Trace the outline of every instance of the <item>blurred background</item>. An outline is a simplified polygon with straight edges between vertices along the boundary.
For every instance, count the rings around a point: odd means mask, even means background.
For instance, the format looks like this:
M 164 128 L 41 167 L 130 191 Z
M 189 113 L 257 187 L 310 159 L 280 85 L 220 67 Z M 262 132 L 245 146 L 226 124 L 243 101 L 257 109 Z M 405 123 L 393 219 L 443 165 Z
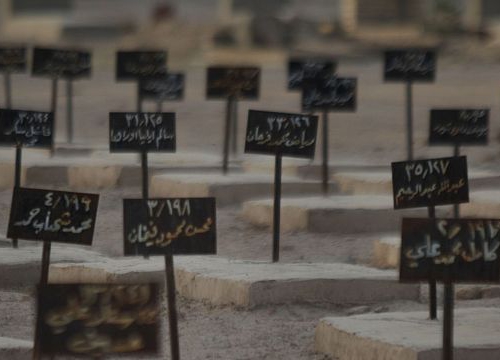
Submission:
M 415 142 L 417 158 L 444 153 L 427 147 L 428 127 L 428 111 L 433 107 L 481 106 L 492 108 L 490 147 L 470 150 L 470 154 L 479 162 L 495 162 L 498 155 L 497 90 L 500 85 L 500 2 L 491 0 L 149 0 L 0 0 L 0 43 L 23 43 L 29 45 L 82 47 L 93 51 L 93 78 L 75 84 L 75 124 L 76 138 L 79 142 L 107 147 L 107 115 L 109 111 L 133 111 L 135 104 L 135 84 L 115 82 L 114 76 L 115 50 L 147 48 L 168 50 L 168 68 L 174 71 L 183 71 L 187 74 L 186 96 L 184 102 L 165 105 L 164 110 L 177 112 L 178 122 L 179 150 L 221 153 L 224 103 L 205 100 L 205 67 L 212 64 L 258 65 L 262 67 L 261 99 L 257 102 L 240 102 L 239 111 L 241 145 L 244 135 L 247 109 L 251 108 L 274 111 L 300 112 L 300 94 L 286 92 L 286 62 L 291 54 L 330 55 L 339 61 L 339 75 L 358 77 L 358 109 L 355 114 L 331 113 L 332 160 L 388 162 L 405 158 L 404 132 L 405 120 L 403 84 L 384 84 L 382 78 L 382 50 L 388 47 L 409 46 L 434 46 L 439 52 L 436 83 L 415 86 Z M 50 82 L 19 75 L 13 81 L 15 107 L 44 110 L 50 105 Z M 64 141 L 64 120 L 58 123 L 57 139 Z M 64 118 L 64 101 L 59 101 L 60 116 Z M 63 88 L 58 96 L 65 97 Z

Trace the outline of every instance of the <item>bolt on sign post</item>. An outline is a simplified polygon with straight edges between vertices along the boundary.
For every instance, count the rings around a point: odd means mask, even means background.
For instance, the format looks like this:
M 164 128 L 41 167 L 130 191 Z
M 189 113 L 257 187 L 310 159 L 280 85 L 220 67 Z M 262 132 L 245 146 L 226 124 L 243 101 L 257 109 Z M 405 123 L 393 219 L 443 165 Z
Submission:
M 237 110 L 237 102 L 242 99 L 247 100 L 258 100 L 260 89 L 260 79 L 261 73 L 260 68 L 256 67 L 214 66 L 207 68 L 206 89 L 206 96 L 208 100 L 226 99 L 226 110 L 225 114 L 223 155 L 222 166 L 223 174 L 227 174 L 228 170 L 229 156 L 229 151 L 231 140 L 233 146 L 232 151 L 235 155 L 237 151 L 237 135 L 238 131 Z
M 155 358 L 159 355 L 161 344 L 159 335 L 161 322 L 160 315 L 161 303 L 159 285 L 154 283 L 124 284 L 95 283 L 91 284 L 52 284 L 38 287 L 37 330 L 40 356 L 53 359 L 57 356 L 75 358 L 79 357 L 98 359 L 113 357 Z
M 274 263 L 279 261 L 281 186 L 282 164 L 282 156 L 296 157 L 301 158 L 313 159 L 315 153 L 318 122 L 317 116 L 249 110 L 248 114 L 248 119 L 245 146 L 245 153 L 249 153 L 269 155 L 275 156 L 274 206 L 273 229 L 273 249 L 272 258 Z
M 429 218 L 435 218 L 435 206 L 442 205 L 450 205 L 469 202 L 469 198 L 467 164 L 467 160 L 465 156 L 458 157 L 442 158 L 413 161 L 398 162 L 392 163 L 392 176 L 394 209 L 400 209 L 424 207 L 428 207 Z M 434 279 L 429 279 L 430 303 L 430 319 L 437 319 L 437 306 L 436 283 Z
M 142 103 L 140 83 L 139 84 L 141 78 L 162 76 L 167 73 L 167 51 L 148 50 L 146 51 L 116 51 L 116 81 L 137 81 L 137 100 L 136 111 L 138 112 L 142 112 Z
M 67 112 L 66 115 L 67 143 L 73 143 L 74 135 L 73 112 L 73 81 L 84 78 L 91 78 L 91 61 L 92 57 L 89 51 L 69 49 L 61 49 L 35 48 L 33 53 L 32 76 L 47 77 L 52 78 L 52 88 L 51 111 L 54 115 L 55 120 L 57 105 L 57 85 L 58 79 L 66 79 Z
M 426 83 L 434 82 L 437 65 L 437 58 L 435 49 L 419 48 L 409 48 L 405 49 L 398 49 L 388 50 L 384 52 L 384 82 L 402 82 L 406 83 L 406 110 L 407 160 L 413 160 L 413 105 L 412 84 L 415 82 L 422 82 Z
M 40 287 L 43 288 L 47 285 L 50 262 L 51 242 L 91 246 L 95 227 L 99 196 L 94 194 L 68 192 L 16 187 L 14 189 L 8 227 L 8 237 L 13 238 L 43 241 L 43 248 Z M 33 359 L 40 359 L 40 334 L 36 333 L 33 354 Z
M 4 106 L 8 109 L 12 108 L 12 92 L 11 75 L 15 73 L 25 73 L 27 70 L 27 49 L 23 46 L 0 46 L 0 73 L 3 73 L 4 81 L 4 90 L 5 102 Z
M 141 153 L 142 173 L 142 191 L 143 199 L 149 198 L 148 152 L 175 152 L 176 148 L 175 113 L 152 113 L 122 112 L 111 112 L 109 115 L 109 128 L 110 152 L 124 153 L 137 152 Z
M 334 111 L 355 112 L 357 105 L 357 78 L 343 78 L 332 75 L 303 88 L 302 97 L 302 106 L 304 112 L 322 111 L 322 151 L 323 155 L 322 174 L 323 191 L 326 195 L 329 190 L 329 169 L 328 164 L 329 142 L 328 111 Z
M 175 291 L 175 284 L 173 255 L 211 255 L 216 254 L 216 205 L 215 198 L 154 198 L 150 199 L 124 199 L 123 205 L 124 213 L 124 256 L 145 255 L 157 255 L 165 257 L 166 279 L 171 349 L 171 359 L 180 360 L 180 354 Z
M 434 109 L 430 111 L 430 126 L 429 145 L 434 146 L 453 146 L 454 150 L 454 156 L 460 156 L 460 147 L 464 145 L 469 146 L 485 146 L 488 142 L 489 120 L 489 109 Z M 459 204 L 454 204 L 454 217 L 459 218 Z
M 185 83 L 185 75 L 181 73 L 169 73 L 156 76 L 146 77 L 139 79 L 140 98 L 144 100 L 150 100 L 156 102 L 158 112 L 162 112 L 163 102 L 168 101 L 180 101 L 184 99 Z
M 443 339 L 442 360 L 453 360 L 453 312 L 454 304 L 453 289 L 454 283 L 499 283 L 500 277 L 500 219 L 444 219 L 404 218 L 402 228 L 402 241 L 400 259 L 400 282 L 438 281 L 444 283 L 445 289 L 444 302 Z
M 46 149 L 52 149 L 53 145 L 53 137 L 54 121 L 52 113 L 31 111 L 18 110 L 0 109 L 0 146 L 16 147 L 15 165 L 14 188 L 21 187 L 22 151 L 23 147 Z M 17 249 L 17 238 L 12 238 L 13 247 Z

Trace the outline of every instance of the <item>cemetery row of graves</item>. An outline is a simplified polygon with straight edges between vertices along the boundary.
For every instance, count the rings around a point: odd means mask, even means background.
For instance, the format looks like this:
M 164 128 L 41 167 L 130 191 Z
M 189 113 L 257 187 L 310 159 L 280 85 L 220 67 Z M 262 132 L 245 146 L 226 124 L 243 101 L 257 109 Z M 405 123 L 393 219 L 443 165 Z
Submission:
M 36 359 L 44 355 L 81 354 L 88 356 L 107 356 L 111 354 L 154 353 L 159 351 L 159 288 L 157 284 L 114 285 L 106 284 L 47 284 L 52 242 L 91 246 L 99 201 L 97 194 L 37 189 L 22 187 L 20 174 L 23 147 L 50 149 L 54 148 L 55 113 L 57 80 L 64 79 L 69 83 L 91 75 L 91 55 L 88 51 L 34 48 L 31 75 L 52 78 L 52 112 L 11 109 L 11 74 L 27 71 L 27 49 L 23 47 L 0 47 L 0 70 L 5 76 L 6 107 L 0 110 L 0 144 L 16 148 L 16 173 L 7 235 L 17 247 L 17 239 L 43 241 L 42 266 L 38 297 L 38 313 L 33 355 Z M 384 75 L 386 81 L 400 82 L 406 86 L 407 102 L 407 161 L 392 163 L 393 209 L 428 208 L 428 218 L 404 218 L 401 229 L 400 282 L 429 282 L 429 312 L 431 320 L 437 317 L 436 281 L 445 284 L 442 359 L 453 359 L 453 312 L 455 283 L 498 283 L 500 279 L 500 219 L 460 219 L 458 205 L 469 201 L 467 157 L 460 155 L 460 145 L 486 145 L 488 140 L 489 109 L 431 109 L 429 145 L 448 145 L 454 149 L 455 157 L 413 160 L 412 87 L 414 83 L 435 81 L 436 53 L 433 49 L 403 49 L 384 52 Z M 119 153 L 138 153 L 141 158 L 142 180 L 142 199 L 123 199 L 123 247 L 125 256 L 164 257 L 169 315 L 171 355 L 173 359 L 180 359 L 176 306 L 173 255 L 217 255 L 215 197 L 183 198 L 153 198 L 149 196 L 148 153 L 176 152 L 176 114 L 162 112 L 162 102 L 183 99 L 185 74 L 167 72 L 167 53 L 163 51 L 119 51 L 116 58 L 116 80 L 137 82 L 137 112 L 113 112 L 109 114 L 109 151 Z M 280 258 L 280 237 L 282 170 L 282 157 L 315 158 L 319 119 L 314 113 L 320 113 L 322 130 L 322 187 L 326 196 L 329 192 L 328 135 L 328 113 L 335 111 L 356 111 L 357 80 L 336 75 L 336 62 L 330 58 L 292 58 L 288 65 L 288 89 L 302 92 L 302 114 L 294 114 L 252 110 L 248 111 L 245 153 L 272 156 L 275 162 L 271 260 L 278 262 Z M 239 99 L 258 99 L 261 79 L 259 67 L 214 66 L 207 69 L 206 98 L 227 101 L 221 171 L 227 175 L 234 117 L 231 109 Z M 436 206 L 455 205 L 453 218 L 436 218 Z M 158 112 L 142 112 L 142 102 L 145 98 L 158 102 Z M 68 141 L 72 140 L 72 119 L 68 116 Z M 72 103 L 70 98 L 67 105 L 70 115 Z

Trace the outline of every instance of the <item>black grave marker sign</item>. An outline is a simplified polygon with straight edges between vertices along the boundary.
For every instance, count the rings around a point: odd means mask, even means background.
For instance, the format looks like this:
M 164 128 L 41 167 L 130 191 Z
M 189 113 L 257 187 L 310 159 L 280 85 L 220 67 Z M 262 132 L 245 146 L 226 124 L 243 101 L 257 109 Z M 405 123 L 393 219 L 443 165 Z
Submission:
M 225 99 L 232 96 L 241 99 L 258 99 L 259 95 L 260 79 L 260 69 L 256 67 L 233 67 L 215 66 L 207 68 L 207 79 L 206 96 L 210 99 Z
M 432 49 L 414 48 L 412 49 L 407 49 L 389 50 L 384 52 L 384 81 L 390 81 L 433 82 L 435 78 L 436 64 L 436 51 Z
M 160 327 L 160 309 L 159 288 L 158 284 L 51 284 L 39 287 L 38 292 L 38 307 L 37 318 L 39 342 L 41 355 L 51 356 L 60 355 L 94 358 L 114 356 L 152 356 L 158 353 L 160 349 L 159 331 Z
M 400 269 L 400 281 L 405 282 L 412 282 L 434 280 L 446 282 L 493 282 L 498 283 L 500 279 L 500 219 L 444 219 L 404 218 L 402 228 L 402 239 Z
M 330 110 L 341 111 L 356 111 L 357 89 L 357 78 L 340 78 L 333 75 L 316 83 L 315 85 L 307 86 L 303 89 L 302 96 L 302 103 L 303 111 L 308 112 L 318 110 L 326 111 Z
M 469 202 L 467 166 L 467 160 L 465 156 L 460 157 L 440 158 L 414 161 L 396 162 L 392 163 L 392 175 L 394 208 L 399 209 L 463 203 Z
M 184 90 L 185 78 L 184 74 L 176 73 L 167 73 L 169 74 L 160 75 L 153 77 L 140 78 L 140 94 L 142 99 L 159 100 L 182 100 L 184 95 Z
M 215 198 L 181 198 L 159 199 L 124 199 L 124 255 L 131 255 L 145 254 L 154 255 L 191 255 L 216 254 L 216 217 Z
M 245 147 L 245 153 L 251 153 L 275 155 L 278 153 L 285 156 L 309 158 L 314 158 L 318 120 L 317 116 L 249 110 Z
M 166 73 L 167 52 L 163 51 L 118 51 L 116 54 L 116 80 L 137 80 L 143 77 L 147 77 L 163 75 Z
M 429 145 L 486 145 L 488 141 L 489 117 L 489 109 L 431 109 Z
M 29 240 L 42 240 L 83 245 L 91 245 L 92 241 L 96 218 L 99 196 L 94 194 L 79 193 L 15 187 L 13 194 L 8 230 L 8 237 Z
M 11 73 L 19 73 L 27 71 L 27 51 L 25 47 L 19 46 L 13 47 L 0 47 L 0 72 Z
M 53 142 L 53 113 L 32 111 L 0 109 L 0 145 L 5 146 L 20 146 L 42 148 L 52 148 Z
M 307 84 L 315 84 L 315 83 L 331 76 L 336 72 L 337 63 L 330 58 L 298 58 L 290 58 L 288 65 L 288 90 L 300 90 Z
M 59 49 L 35 48 L 33 55 L 32 74 L 35 76 L 44 76 L 56 78 L 76 79 L 81 78 L 89 78 L 91 75 L 91 52 L 79 50 Z
M 110 152 L 137 152 L 141 151 L 154 152 L 174 152 L 176 148 L 175 123 L 175 113 L 146 113 L 124 112 L 113 112 L 109 114 L 110 128 Z

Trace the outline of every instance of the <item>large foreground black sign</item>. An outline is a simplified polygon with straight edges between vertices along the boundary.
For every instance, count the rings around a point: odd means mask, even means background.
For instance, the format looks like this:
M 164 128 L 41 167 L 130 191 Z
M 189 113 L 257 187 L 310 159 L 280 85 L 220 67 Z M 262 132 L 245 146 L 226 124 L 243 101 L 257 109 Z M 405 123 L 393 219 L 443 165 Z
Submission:
M 15 146 L 19 145 L 28 147 L 47 148 L 51 148 L 53 144 L 53 113 L 32 111 L 16 110 L 10 110 L 0 109 L 0 145 Z
M 171 254 L 176 255 L 216 254 L 216 217 L 215 198 L 173 198 L 171 199 L 124 199 L 124 255 L 131 255 L 146 254 L 161 255 Z
M 256 67 L 227 67 L 217 66 L 207 68 L 207 83 L 206 94 L 207 98 L 218 99 L 224 99 L 233 96 L 242 99 L 258 99 L 259 95 L 260 79 L 260 69 Z
M 394 207 L 396 209 L 409 208 L 464 203 L 469 201 L 468 186 L 467 163 L 466 156 L 454 157 L 392 163 L 392 172 Z
M 25 72 L 27 68 L 27 52 L 25 47 L 19 46 L 13 47 L 0 47 L 0 72 L 13 73 Z
M 302 96 L 302 103 L 303 111 L 330 110 L 339 111 L 356 111 L 356 105 L 357 79 L 353 78 L 341 78 L 334 76 L 330 76 L 330 77 L 311 86 L 307 86 L 303 89 Z
M 136 80 L 142 77 L 148 77 L 161 75 L 166 73 L 166 69 L 167 53 L 164 51 L 118 51 L 116 54 L 116 80 Z
M 313 158 L 315 150 L 318 119 L 316 116 L 249 110 L 245 147 L 245 153 L 251 153 L 275 155 L 278 154 L 295 157 Z
M 174 152 L 176 148 L 175 123 L 175 113 L 135 113 L 115 112 L 109 114 L 110 128 L 110 152 L 138 152 L 142 151 L 153 152 Z
M 411 219 L 403 219 L 400 270 L 400 281 L 426 281 L 431 280 L 461 282 L 500 282 L 500 220 L 494 219 L 435 219 L 413 218 Z
M 42 355 L 64 355 L 79 356 L 87 358 L 104 358 L 104 357 L 153 355 L 159 352 L 160 346 L 159 336 L 160 320 L 159 288 L 157 284 L 51 284 L 40 287 L 38 293 L 38 309 L 37 318 L 39 342 Z
M 289 60 L 288 67 L 288 90 L 298 90 L 308 85 L 313 85 L 318 82 L 333 75 L 336 72 L 337 63 L 330 58 L 293 58 Z
M 488 140 L 488 135 L 489 109 L 435 109 L 431 110 L 430 129 L 430 134 L 429 143 L 432 145 L 486 145 Z
M 140 85 L 140 90 L 141 98 L 159 101 L 159 100 L 164 101 L 181 100 L 184 95 L 185 78 L 184 74 L 180 74 L 168 73 L 170 74 L 161 75 L 153 77 L 141 78 L 139 83 Z
M 436 68 L 436 52 L 431 49 L 402 49 L 400 50 L 389 50 L 384 53 L 385 58 L 384 69 L 384 77 L 385 81 L 409 81 L 430 82 L 434 81 Z
M 84 245 L 91 245 L 94 231 L 99 196 L 95 194 L 78 193 L 24 188 L 14 188 L 8 231 L 8 237 L 30 240 L 43 240 Z
M 33 57 L 32 74 L 35 76 L 40 76 L 59 77 L 71 79 L 90 77 L 91 73 L 91 53 L 87 51 L 58 49 L 36 48 L 35 47 Z

